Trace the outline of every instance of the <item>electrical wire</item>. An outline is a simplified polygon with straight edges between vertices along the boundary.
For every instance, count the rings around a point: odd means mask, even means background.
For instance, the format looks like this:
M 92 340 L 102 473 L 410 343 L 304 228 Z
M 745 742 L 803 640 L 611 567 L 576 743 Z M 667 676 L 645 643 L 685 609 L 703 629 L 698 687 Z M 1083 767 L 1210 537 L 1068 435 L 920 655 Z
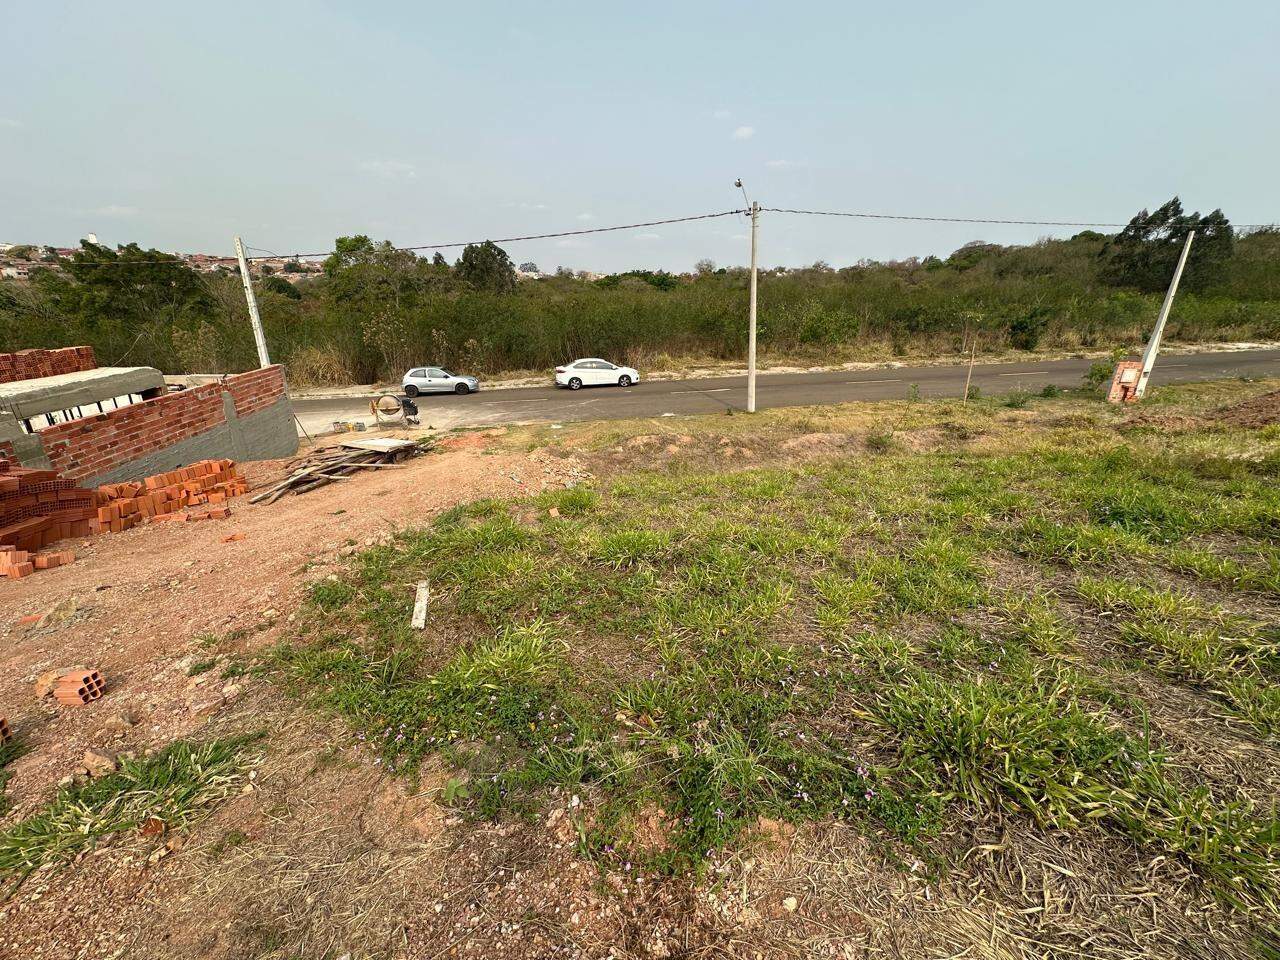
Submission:
M 1091 227 L 1124 228 L 1128 223 L 1062 221 L 924 216 L 812 210 L 781 208 L 761 208 L 763 212 L 816 216 L 823 216 L 883 220 L 984 224 L 1048 226 L 1067 227 Z M 1231 224 L 1234 230 L 1251 230 L 1271 226 L 1271 224 Z
M 393 248 L 403 251 L 437 250 L 462 247 L 485 242 L 500 243 L 508 243 L 532 240 L 558 238 L 635 229 L 718 218 L 746 213 L 746 210 L 730 210 L 721 212 L 605 227 L 599 227 L 549 233 L 499 238 L 488 241 L 469 241 L 414 245 Z M 321 253 L 297 253 L 284 255 L 286 259 L 310 259 L 330 256 L 333 250 Z M 246 258 L 252 260 L 270 259 L 262 257 Z
M 531 240 L 558 238 L 620 231 L 711 219 L 747 213 L 746 209 L 720 212 L 604 227 L 586 228 L 568 231 L 500 238 L 489 241 L 478 240 L 393 247 L 395 251 L 406 251 L 439 250 L 469 246 L 485 242 L 508 243 Z M 270 255 L 246 257 L 246 261 L 251 262 L 273 259 L 297 260 L 314 259 L 331 256 L 335 251 L 331 250 L 322 252 L 275 254 L 258 247 L 248 249 L 261 250 Z M 179 263 L 186 265 L 186 260 L 176 259 L 159 261 L 123 260 L 76 264 L 76 266 L 112 266 L 153 265 Z M 237 263 L 239 258 L 232 256 L 206 257 L 206 262 Z
M 1115 222 L 1061 221 L 1016 219 L 945 217 L 763 207 L 760 212 L 800 215 L 898 221 L 1032 226 L 1125 228 L 1128 224 Z M 719 212 L 612 226 L 499 238 L 488 242 L 498 244 L 606 233 L 749 214 L 747 208 Z M 310 260 L 331 256 L 335 251 L 277 254 L 259 247 L 249 247 L 267 255 L 245 257 L 246 261 L 253 262 L 273 259 Z M 188 265 L 186 259 L 177 258 L 168 260 L 122 260 L 79 263 L 74 266 L 132 266 L 174 264 Z M 486 242 L 476 240 L 402 246 L 391 249 L 409 252 L 458 248 Z M 1275 224 L 1232 224 L 1234 230 L 1255 230 L 1271 227 Z M 205 257 L 205 262 L 233 264 L 238 262 L 235 256 Z

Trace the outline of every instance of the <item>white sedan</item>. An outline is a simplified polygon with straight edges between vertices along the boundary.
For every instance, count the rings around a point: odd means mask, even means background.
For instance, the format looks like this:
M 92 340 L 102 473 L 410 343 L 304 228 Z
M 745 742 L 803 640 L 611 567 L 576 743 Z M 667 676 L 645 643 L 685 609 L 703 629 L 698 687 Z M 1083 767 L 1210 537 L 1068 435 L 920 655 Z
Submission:
M 600 358 L 585 358 L 555 368 L 555 382 L 557 386 L 565 386 L 572 390 L 577 390 L 584 386 L 609 385 L 628 387 L 639 380 L 639 374 L 634 368 L 618 366 Z

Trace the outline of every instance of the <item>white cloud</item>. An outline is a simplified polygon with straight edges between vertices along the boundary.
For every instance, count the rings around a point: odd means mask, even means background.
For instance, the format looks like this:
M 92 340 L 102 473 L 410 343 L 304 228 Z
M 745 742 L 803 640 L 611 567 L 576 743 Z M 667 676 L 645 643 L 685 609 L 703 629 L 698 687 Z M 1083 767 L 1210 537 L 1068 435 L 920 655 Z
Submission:
M 635 239 L 641 241 L 652 241 L 661 239 L 661 235 L 654 233 L 643 233 L 635 236 Z
M 91 214 L 102 217 L 115 218 L 131 217 L 136 216 L 139 212 L 138 208 L 126 205 L 109 204 L 90 211 Z
M 769 160 L 765 162 L 765 167 L 773 169 L 787 169 L 800 166 L 801 164 L 795 161 L 780 159 L 775 160 Z
M 518 204 L 519 209 L 523 210 L 544 211 L 550 208 L 544 203 L 535 203 L 523 201 Z
M 739 140 L 744 140 L 749 139 L 755 135 L 755 127 L 744 125 L 736 128 L 731 135 L 732 139 Z
M 749 239 L 748 234 L 732 234 L 734 235 L 729 235 L 728 239 L 735 241 L 745 241 Z
M 716 119 L 722 120 L 727 119 L 732 115 L 728 109 L 718 109 L 713 112 L 712 116 Z
M 595 219 L 595 215 L 589 212 L 585 212 L 577 215 L 576 219 L 583 221 L 591 221 Z
M 23 125 L 20 121 L 10 118 L 4 117 L 0 117 L 0 128 L 14 128 L 14 129 L 22 127 Z
M 556 241 L 555 246 L 559 248 L 579 248 L 588 245 L 583 241 L 576 238 L 567 238 Z
M 359 168 L 362 172 L 385 179 L 398 179 L 411 180 L 416 178 L 416 169 L 414 165 L 404 161 L 385 159 L 381 160 L 367 160 L 360 163 Z

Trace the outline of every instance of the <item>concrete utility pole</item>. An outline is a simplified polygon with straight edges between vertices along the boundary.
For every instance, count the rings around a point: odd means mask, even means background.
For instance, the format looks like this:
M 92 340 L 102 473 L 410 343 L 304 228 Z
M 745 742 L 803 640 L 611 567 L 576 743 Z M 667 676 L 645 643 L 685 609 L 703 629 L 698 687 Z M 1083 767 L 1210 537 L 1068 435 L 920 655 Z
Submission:
M 1148 381 L 1158 353 L 1164 329 L 1188 256 L 1194 235 L 1194 231 L 1189 231 L 1171 282 L 1162 305 L 1156 324 L 1143 355 L 1141 373 L 1133 395 L 1134 400 L 1140 399 L 1144 396 Z
M 758 260 L 757 251 L 759 216 L 760 208 L 758 202 L 752 201 L 750 210 L 751 216 L 751 257 L 749 307 L 748 369 L 747 392 L 747 412 L 752 413 L 756 412 L 756 365 L 757 343 L 757 294 Z
M 252 326 L 261 368 L 271 365 L 264 334 L 253 289 L 242 242 L 240 236 L 235 236 L 234 242 Z

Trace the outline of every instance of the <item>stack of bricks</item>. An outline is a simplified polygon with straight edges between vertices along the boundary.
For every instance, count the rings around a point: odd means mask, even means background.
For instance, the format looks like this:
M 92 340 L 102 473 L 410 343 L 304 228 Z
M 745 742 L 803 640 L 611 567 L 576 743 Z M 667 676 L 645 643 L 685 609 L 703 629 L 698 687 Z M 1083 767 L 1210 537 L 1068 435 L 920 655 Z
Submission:
M 9 353 L 0 353 L 0 384 L 90 370 L 96 368 L 96 359 L 92 346 L 78 346 L 58 349 L 32 349 Z
M 147 520 L 184 520 L 219 519 L 230 515 L 229 508 L 224 505 L 230 498 L 248 493 L 248 486 L 233 460 L 204 460 L 193 465 L 146 478 L 142 481 L 105 485 L 98 488 L 97 520 L 103 529 L 119 532 Z M 184 512 L 188 506 L 209 505 L 211 510 L 193 513 Z
M 62 478 L 54 471 L 22 467 L 0 458 L 0 578 L 19 579 L 37 571 L 73 563 L 76 555 L 70 550 L 37 552 L 60 540 L 126 530 L 148 520 L 191 520 L 220 519 L 230 516 L 227 500 L 248 493 L 248 486 L 234 461 L 228 459 L 208 460 L 137 481 L 105 485 L 94 490 L 78 487 L 73 480 Z M 207 511 L 187 512 L 191 506 L 208 506 Z
M 0 460 L 0 576 L 18 579 L 38 570 L 59 566 L 74 561 L 74 554 L 69 551 L 37 555 L 40 549 L 65 538 L 85 536 L 95 532 L 96 495 L 93 491 L 77 487 L 73 481 L 61 478 L 55 471 L 24 468 L 5 460 Z

